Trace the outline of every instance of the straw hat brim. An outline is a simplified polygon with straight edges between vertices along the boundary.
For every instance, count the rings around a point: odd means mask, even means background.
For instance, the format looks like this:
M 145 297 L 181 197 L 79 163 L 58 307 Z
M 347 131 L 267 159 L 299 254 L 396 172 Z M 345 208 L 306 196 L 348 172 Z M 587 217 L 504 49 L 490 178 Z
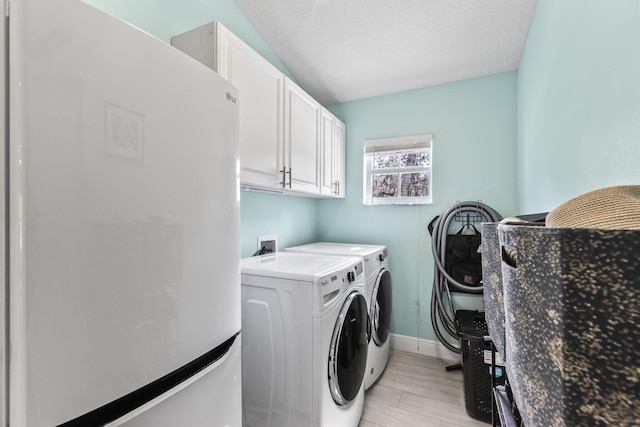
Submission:
M 587 228 L 617 230 L 640 230 L 640 186 L 616 186 L 593 191 L 570 200 L 551 211 L 546 218 L 546 226 L 557 228 Z

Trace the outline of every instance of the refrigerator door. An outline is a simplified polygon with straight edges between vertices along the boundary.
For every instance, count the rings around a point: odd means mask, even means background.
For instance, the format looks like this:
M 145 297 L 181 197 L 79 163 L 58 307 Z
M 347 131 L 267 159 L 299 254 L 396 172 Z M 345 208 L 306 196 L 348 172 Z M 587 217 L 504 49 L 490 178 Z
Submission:
M 57 426 L 115 400 L 178 369 L 236 335 L 240 329 L 239 216 L 237 90 L 210 70 L 168 45 L 77 0 L 12 0 L 9 21 L 10 74 L 9 219 L 10 421 L 12 427 Z

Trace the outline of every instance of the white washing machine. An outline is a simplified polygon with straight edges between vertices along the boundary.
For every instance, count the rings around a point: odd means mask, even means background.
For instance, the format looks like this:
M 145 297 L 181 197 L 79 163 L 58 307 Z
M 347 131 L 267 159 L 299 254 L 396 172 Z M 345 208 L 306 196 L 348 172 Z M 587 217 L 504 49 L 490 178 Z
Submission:
M 371 339 L 369 344 L 367 365 L 364 383 L 366 389 L 373 385 L 383 372 L 388 362 L 390 339 L 390 328 L 392 304 L 392 283 L 386 246 L 342 243 L 317 242 L 305 245 L 287 248 L 284 252 L 310 253 L 349 256 L 357 256 L 363 259 L 365 279 L 365 297 L 367 301 L 371 325 Z
M 364 400 L 364 383 L 368 346 L 368 330 L 367 305 L 364 296 L 364 266 L 361 258 L 279 252 L 241 260 L 242 306 L 242 328 L 243 422 L 245 427 L 356 427 L 360 421 Z

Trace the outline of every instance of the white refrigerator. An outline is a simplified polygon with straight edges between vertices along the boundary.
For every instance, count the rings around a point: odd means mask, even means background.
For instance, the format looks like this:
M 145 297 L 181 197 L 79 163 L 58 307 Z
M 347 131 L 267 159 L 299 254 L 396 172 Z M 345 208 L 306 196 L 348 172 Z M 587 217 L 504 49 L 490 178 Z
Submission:
M 0 293 L 1 372 L 0 405 L 3 426 L 20 427 L 84 426 L 185 427 L 241 425 L 238 115 L 238 91 L 206 67 L 167 44 L 76 0 L 2 0 L 5 13 L 1 29 L 3 60 L 1 69 L 4 97 L 0 126 L 3 138 L 0 210 L 5 225 L 0 229 L 4 291 Z

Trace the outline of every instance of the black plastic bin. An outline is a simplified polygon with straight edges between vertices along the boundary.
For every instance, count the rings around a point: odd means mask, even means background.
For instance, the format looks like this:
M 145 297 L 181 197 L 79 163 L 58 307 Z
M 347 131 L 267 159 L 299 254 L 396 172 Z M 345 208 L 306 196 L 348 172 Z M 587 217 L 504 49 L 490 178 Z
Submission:
M 488 423 L 492 421 L 491 344 L 488 334 L 484 312 L 465 310 L 458 310 L 456 316 L 459 332 L 461 336 L 462 366 L 464 381 L 464 394 L 467 413 L 472 417 Z M 505 371 L 503 366 L 496 366 L 496 384 L 504 384 Z

